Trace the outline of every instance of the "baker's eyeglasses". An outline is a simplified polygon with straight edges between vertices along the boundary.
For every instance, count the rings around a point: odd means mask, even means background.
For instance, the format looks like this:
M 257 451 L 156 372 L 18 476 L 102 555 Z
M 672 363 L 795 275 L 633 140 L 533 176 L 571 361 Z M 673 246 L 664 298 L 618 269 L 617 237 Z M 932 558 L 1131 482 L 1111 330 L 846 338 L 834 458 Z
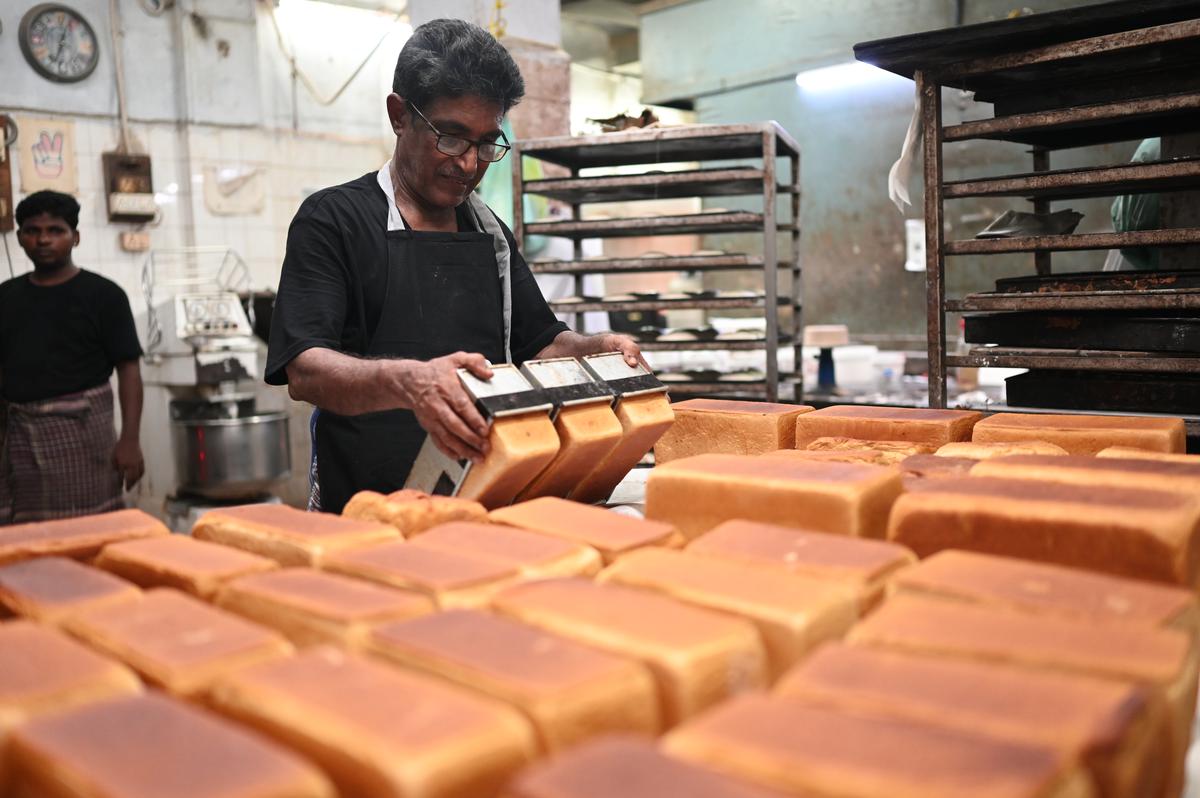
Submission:
M 499 162 L 511 148 L 510 144 L 506 143 L 483 141 L 476 141 L 453 135 L 441 133 L 415 105 L 410 102 L 408 104 L 426 124 L 435 135 L 435 146 L 438 151 L 446 155 L 454 157 L 462 156 L 473 146 L 477 147 L 478 156 L 481 161 L 488 162 Z

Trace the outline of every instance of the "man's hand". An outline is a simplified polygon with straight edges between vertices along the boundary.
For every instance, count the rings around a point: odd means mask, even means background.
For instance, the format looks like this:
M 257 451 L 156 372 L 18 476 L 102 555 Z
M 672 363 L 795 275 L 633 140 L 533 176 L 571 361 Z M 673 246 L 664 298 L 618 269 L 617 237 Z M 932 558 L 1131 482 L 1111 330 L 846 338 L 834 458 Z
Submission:
M 113 466 L 121 475 L 125 491 L 131 489 L 142 477 L 144 473 L 144 459 L 138 440 L 121 437 L 115 446 L 112 458 Z
M 618 351 L 622 353 L 627 364 L 635 368 L 639 363 L 652 371 L 642 356 L 639 345 L 629 336 L 609 332 L 590 335 L 583 335 L 570 330 L 564 330 L 551 343 L 537 354 L 538 359 L 565 357 L 581 357 Z
M 479 379 L 490 379 L 493 373 L 483 355 L 458 352 L 453 354 L 422 363 L 407 361 L 410 366 L 398 375 L 401 390 L 422 428 L 426 430 L 440 450 L 448 456 L 480 462 L 488 451 L 488 425 L 476 408 L 456 372 L 457 368 L 465 368 Z
M 636 367 L 639 363 L 650 370 L 642 355 L 638 343 L 628 336 L 614 333 L 605 333 L 591 337 L 596 339 L 597 348 L 596 353 L 619 351 L 623 354 L 627 364 L 632 367 Z

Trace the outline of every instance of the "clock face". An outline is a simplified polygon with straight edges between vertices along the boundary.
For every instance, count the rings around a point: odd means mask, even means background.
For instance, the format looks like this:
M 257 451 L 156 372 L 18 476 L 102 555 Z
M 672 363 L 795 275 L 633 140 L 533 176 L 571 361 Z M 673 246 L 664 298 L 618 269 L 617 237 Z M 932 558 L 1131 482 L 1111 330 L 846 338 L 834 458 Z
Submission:
M 60 82 L 75 82 L 85 79 L 95 69 L 99 55 L 95 32 L 84 18 L 68 7 L 56 4 L 44 4 L 35 7 L 25 14 L 20 25 L 19 38 L 23 54 L 32 67 L 46 78 Z

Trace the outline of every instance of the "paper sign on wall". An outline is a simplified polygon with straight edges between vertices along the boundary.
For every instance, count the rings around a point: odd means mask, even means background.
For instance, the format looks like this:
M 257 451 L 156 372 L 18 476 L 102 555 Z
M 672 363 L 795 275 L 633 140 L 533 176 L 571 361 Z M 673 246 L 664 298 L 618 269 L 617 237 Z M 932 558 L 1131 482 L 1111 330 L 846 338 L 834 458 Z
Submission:
M 26 194 L 41 190 L 52 190 L 74 195 L 79 191 L 74 121 L 26 117 L 19 117 L 17 121 L 20 133 L 15 146 L 18 152 L 22 192 Z

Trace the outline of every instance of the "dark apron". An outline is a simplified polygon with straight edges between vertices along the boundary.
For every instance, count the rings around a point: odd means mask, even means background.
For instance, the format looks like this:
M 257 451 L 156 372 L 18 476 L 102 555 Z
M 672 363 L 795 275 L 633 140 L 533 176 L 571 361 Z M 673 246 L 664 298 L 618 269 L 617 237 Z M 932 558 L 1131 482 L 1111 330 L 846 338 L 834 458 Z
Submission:
M 485 233 L 446 233 L 397 230 L 388 232 L 388 277 L 386 294 L 379 321 L 364 351 L 364 356 L 429 360 L 459 351 L 479 353 L 496 363 L 505 361 L 502 293 L 492 235 Z M 351 496 L 362 489 L 386 493 L 402 488 L 426 435 L 410 410 L 394 410 L 347 417 L 321 409 L 316 423 L 315 440 L 321 511 L 339 513 Z

